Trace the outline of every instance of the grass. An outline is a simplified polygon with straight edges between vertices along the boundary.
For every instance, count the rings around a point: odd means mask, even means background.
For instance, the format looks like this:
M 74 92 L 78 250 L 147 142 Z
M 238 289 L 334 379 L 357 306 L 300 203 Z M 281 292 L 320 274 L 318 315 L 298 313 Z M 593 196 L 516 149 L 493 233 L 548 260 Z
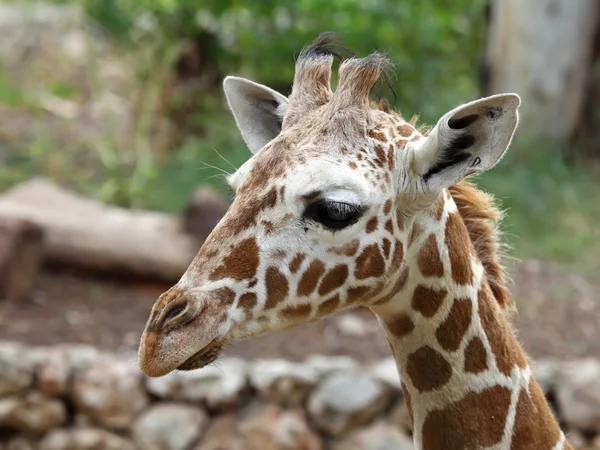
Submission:
M 522 259 L 530 258 L 561 262 L 581 271 L 592 272 L 600 266 L 600 203 L 597 199 L 600 186 L 599 168 L 578 162 L 566 163 L 563 156 L 565 152 L 555 148 L 516 141 L 500 164 L 477 179 L 477 183 L 486 190 L 494 194 L 506 212 L 503 229 L 516 257 Z

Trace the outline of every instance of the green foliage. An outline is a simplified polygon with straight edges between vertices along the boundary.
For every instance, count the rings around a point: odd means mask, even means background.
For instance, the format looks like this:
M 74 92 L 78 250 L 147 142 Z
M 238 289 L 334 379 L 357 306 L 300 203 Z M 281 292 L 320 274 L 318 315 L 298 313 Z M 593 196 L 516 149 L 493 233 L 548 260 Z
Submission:
M 396 65 L 397 75 L 394 85 L 398 98 L 398 107 L 408 115 L 419 112 L 426 121 L 434 121 L 441 113 L 475 95 L 474 72 L 478 67 L 484 44 L 483 0 L 444 0 L 426 1 L 368 0 L 359 2 L 347 0 L 303 0 L 286 2 L 267 0 L 253 2 L 236 0 L 85 0 L 84 4 L 91 17 L 113 36 L 138 45 L 149 40 L 202 39 L 203 44 L 210 45 L 202 36 L 210 35 L 216 38 L 216 48 L 201 49 L 212 58 L 211 63 L 228 72 L 238 72 L 278 89 L 287 89 L 293 77 L 294 56 L 322 31 L 335 31 L 358 56 L 364 56 L 374 51 L 385 51 Z
M 600 266 L 600 229 L 597 225 L 600 220 L 600 202 L 594 201 L 600 188 L 600 168 L 576 162 L 567 164 L 555 146 L 529 142 L 517 139 L 505 158 L 494 168 L 477 179 L 479 185 L 496 196 L 506 211 L 504 226 L 505 237 L 513 248 L 517 257 L 559 261 L 570 264 L 579 270 Z
M 203 71 L 214 71 L 219 81 L 226 73 L 246 76 L 288 94 L 293 75 L 294 57 L 322 31 L 335 31 L 359 57 L 378 50 L 387 53 L 396 68 L 393 86 L 397 96 L 396 108 L 406 116 L 421 114 L 421 121 L 432 124 L 450 108 L 478 97 L 477 74 L 484 48 L 484 0 L 364 0 L 360 2 L 345 0 L 248 1 L 232 0 L 54 0 L 58 3 L 80 3 L 96 27 L 136 61 L 140 101 L 132 102 L 135 126 L 124 145 L 108 133 L 90 142 L 75 142 L 65 145 L 52 137 L 52 125 L 43 126 L 37 117 L 30 117 L 35 141 L 19 144 L 0 135 L 0 190 L 34 175 L 43 175 L 86 194 L 120 205 L 178 212 L 198 184 L 209 183 L 228 196 L 221 180 L 225 172 L 232 172 L 250 156 L 230 116 L 223 107 L 221 92 L 214 84 L 201 85 L 201 93 L 195 92 L 194 108 L 187 111 L 203 132 L 186 135 L 162 158 L 155 149 L 153 123 L 187 101 L 188 90 L 170 99 L 170 105 L 159 105 L 164 84 L 170 80 L 186 43 L 193 42 Z M 576 163 L 568 165 L 554 149 L 518 141 L 500 165 L 479 178 L 478 183 L 501 199 L 507 212 L 505 231 L 519 258 L 553 259 L 598 267 L 599 244 L 600 202 L 589 201 L 597 196 L 600 177 L 591 175 L 588 168 Z M 14 90 L 0 65 L 0 108 L 28 110 L 29 90 Z M 87 95 L 86 91 L 55 79 L 43 88 L 55 98 L 77 101 Z

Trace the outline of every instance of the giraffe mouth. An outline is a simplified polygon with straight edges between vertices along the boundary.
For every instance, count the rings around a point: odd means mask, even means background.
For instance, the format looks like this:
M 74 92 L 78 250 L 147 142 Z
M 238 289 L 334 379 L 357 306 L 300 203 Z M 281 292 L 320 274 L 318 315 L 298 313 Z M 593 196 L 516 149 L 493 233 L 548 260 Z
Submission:
M 202 368 L 215 361 L 219 356 L 223 345 L 214 340 L 212 342 L 189 358 L 183 363 L 177 367 L 177 370 L 184 371 L 189 371 Z

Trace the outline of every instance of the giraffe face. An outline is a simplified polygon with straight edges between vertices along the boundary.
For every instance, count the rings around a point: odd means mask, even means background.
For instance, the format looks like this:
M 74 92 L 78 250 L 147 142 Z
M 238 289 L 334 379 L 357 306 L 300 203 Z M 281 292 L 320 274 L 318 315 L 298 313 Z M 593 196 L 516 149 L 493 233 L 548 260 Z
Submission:
M 378 55 L 341 64 L 337 91 L 333 94 L 329 84 L 332 56 L 324 51 L 319 41 L 299 55 L 292 93 L 289 99 L 271 89 L 240 78 L 228 77 L 224 83 L 226 95 L 241 133 L 254 155 L 228 179 L 236 197 L 225 216 L 212 232 L 179 282 L 159 298 L 152 310 L 141 340 L 139 355 L 140 368 L 149 376 L 161 376 L 175 369 L 192 370 L 213 362 L 224 345 L 314 320 L 341 309 L 387 301 L 403 288 L 407 273 L 403 263 L 408 231 L 404 224 L 438 197 L 445 186 L 460 180 L 465 174 L 492 166 L 504 151 L 488 151 L 490 138 L 505 145 L 513 134 L 489 127 L 491 113 L 512 125 L 514 97 L 498 97 L 468 104 L 445 115 L 426 138 L 397 115 L 369 105 L 368 93 L 383 70 L 384 60 Z
M 394 181 L 396 157 L 392 150 L 403 149 L 382 142 L 383 134 L 368 133 L 351 147 L 347 144 L 336 147 L 326 135 L 321 143 L 290 132 L 278 135 L 228 179 L 236 196 L 227 213 L 211 234 L 178 284 L 161 296 L 152 311 L 140 348 L 140 362 L 149 361 L 142 367 L 148 375 L 162 375 L 174 369 L 193 369 L 207 364 L 216 357 L 221 346 L 317 319 L 338 310 L 372 303 L 389 294 L 402 267 L 404 218 L 397 212 Z M 402 122 L 406 133 L 418 134 L 414 128 Z

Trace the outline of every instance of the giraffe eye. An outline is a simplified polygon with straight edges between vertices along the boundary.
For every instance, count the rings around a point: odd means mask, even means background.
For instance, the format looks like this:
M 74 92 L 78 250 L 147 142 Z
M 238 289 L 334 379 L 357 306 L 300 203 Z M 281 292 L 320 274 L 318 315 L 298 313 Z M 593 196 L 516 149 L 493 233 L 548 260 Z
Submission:
M 328 228 L 334 230 L 340 230 L 356 222 L 360 217 L 362 212 L 359 206 L 343 202 L 327 200 L 320 200 L 309 205 L 304 213 L 304 217 L 319 223 Z

